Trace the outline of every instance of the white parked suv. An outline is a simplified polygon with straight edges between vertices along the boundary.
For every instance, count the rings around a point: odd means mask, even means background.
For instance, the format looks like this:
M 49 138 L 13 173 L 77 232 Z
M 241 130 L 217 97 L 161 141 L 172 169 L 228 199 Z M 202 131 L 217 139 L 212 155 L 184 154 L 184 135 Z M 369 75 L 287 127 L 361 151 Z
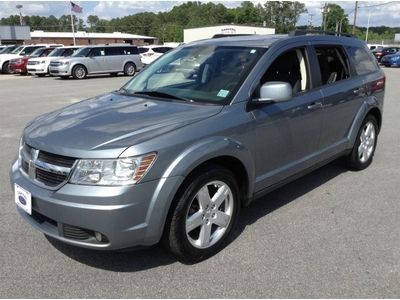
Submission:
M 151 63 L 158 58 L 170 50 L 174 48 L 161 45 L 150 45 L 148 46 L 143 46 L 139 47 L 139 51 L 141 58 L 142 64 L 147 65 Z
M 80 49 L 71 56 L 67 58 L 52 60 L 50 63 L 49 71 L 52 76 L 58 76 L 62 78 L 67 78 L 72 75 L 75 79 L 83 79 L 89 74 L 101 74 L 108 73 L 114 76 L 121 72 L 128 76 L 133 76 L 138 70 L 142 69 L 142 64 L 137 47 L 130 45 L 117 45 L 104 45 L 88 46 Z
M 30 55 L 32 52 L 39 48 L 48 47 L 57 47 L 64 46 L 61 44 L 38 44 L 36 45 L 22 45 L 18 47 L 11 52 L 6 54 L 0 54 L 0 69 L 3 74 L 7 74 L 11 73 L 9 62 L 13 59 L 15 59 L 21 57 Z
M 65 46 L 67 47 L 62 47 L 54 49 L 47 57 L 43 57 L 33 58 L 29 59 L 27 65 L 27 70 L 29 74 L 36 75 L 40 77 L 44 76 L 49 73 L 50 61 L 70 56 L 79 49 L 84 46 Z

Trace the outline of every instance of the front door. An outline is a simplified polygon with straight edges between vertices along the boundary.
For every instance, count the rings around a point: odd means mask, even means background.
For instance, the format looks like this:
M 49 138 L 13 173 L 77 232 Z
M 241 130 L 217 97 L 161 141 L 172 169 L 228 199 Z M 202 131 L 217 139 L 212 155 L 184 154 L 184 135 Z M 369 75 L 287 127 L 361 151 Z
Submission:
M 260 86 L 264 83 L 270 81 L 281 81 L 290 83 L 293 89 L 293 98 L 285 102 L 266 104 L 255 108 L 252 112 L 256 122 L 257 147 L 256 154 L 256 192 L 274 184 L 312 165 L 312 159 L 318 153 L 323 113 L 321 108 L 323 103 L 321 91 L 312 87 L 308 57 L 306 48 L 296 48 L 288 51 L 278 57 L 270 66 L 260 81 Z

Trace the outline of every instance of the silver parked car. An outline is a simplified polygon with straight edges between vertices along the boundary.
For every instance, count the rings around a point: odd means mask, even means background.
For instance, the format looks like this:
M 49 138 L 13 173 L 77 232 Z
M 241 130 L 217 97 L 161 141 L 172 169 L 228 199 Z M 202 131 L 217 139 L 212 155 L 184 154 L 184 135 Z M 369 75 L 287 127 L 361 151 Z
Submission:
M 98 45 L 96 46 L 85 47 L 76 52 L 71 56 L 67 58 L 51 61 L 49 71 L 52 76 L 58 76 L 64 78 L 71 76 L 77 79 L 83 79 L 89 74 L 100 74 L 109 73 L 112 75 L 116 75 L 121 72 L 128 76 L 132 76 L 143 67 L 138 50 L 136 46 L 128 45 Z
M 216 253 L 225 245 L 243 206 L 274 189 L 343 155 L 350 169 L 359 170 L 367 168 L 372 162 L 382 121 L 386 77 L 364 42 L 352 37 L 267 35 L 232 37 L 194 42 L 170 51 L 148 66 L 119 90 L 75 104 L 39 117 L 27 125 L 22 135 L 19 151 L 19 159 L 14 162 L 10 174 L 19 214 L 31 225 L 48 235 L 69 244 L 94 249 L 115 249 L 155 244 L 161 241 L 177 256 L 186 260 L 198 261 Z

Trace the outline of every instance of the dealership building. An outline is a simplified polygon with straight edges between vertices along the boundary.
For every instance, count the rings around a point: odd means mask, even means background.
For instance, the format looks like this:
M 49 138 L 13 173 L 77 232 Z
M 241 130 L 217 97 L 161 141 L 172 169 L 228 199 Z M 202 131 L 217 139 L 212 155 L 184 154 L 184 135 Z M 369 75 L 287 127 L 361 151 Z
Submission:
M 0 26 L 0 44 L 56 44 L 73 45 L 73 32 L 54 32 L 36 31 L 30 32 L 30 26 L 6 26 Z M 154 37 L 117 32 L 109 33 L 90 33 L 82 31 L 75 32 L 76 45 L 83 45 L 107 44 L 116 43 L 126 43 L 136 45 L 141 45 L 158 44 L 158 38 Z
M 234 34 L 275 34 L 275 28 L 261 27 L 248 26 L 232 25 L 222 25 L 220 26 L 213 26 L 196 28 L 184 29 L 184 42 L 186 43 L 198 40 L 211 38 L 216 35 L 227 34 L 225 35 Z

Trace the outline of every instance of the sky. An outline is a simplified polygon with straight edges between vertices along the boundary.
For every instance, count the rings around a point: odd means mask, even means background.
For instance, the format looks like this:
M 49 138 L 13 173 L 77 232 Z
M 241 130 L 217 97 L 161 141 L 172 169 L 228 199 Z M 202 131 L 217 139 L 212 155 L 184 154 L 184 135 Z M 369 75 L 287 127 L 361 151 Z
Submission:
M 73 1 L 83 7 L 83 13 L 78 16 L 86 21 L 88 15 L 94 14 L 102 18 L 109 19 L 147 11 L 152 12 L 169 11 L 173 6 L 182 4 L 187 1 L 166 1 L 161 0 L 157 1 Z M 357 25 L 366 27 L 368 22 L 368 17 L 370 13 L 370 26 L 380 26 L 382 25 L 396 27 L 400 27 L 400 1 L 359 1 L 359 12 L 357 18 Z M 10 16 L 8 15 L 17 13 L 16 4 L 23 4 L 22 15 L 35 15 L 46 16 L 53 15 L 58 16 L 70 13 L 70 5 L 69 1 L 8 1 L 0 0 L 0 18 Z M 300 1 L 306 5 L 308 12 L 301 15 L 297 25 L 305 25 L 310 23 L 311 17 L 313 26 L 319 26 L 322 21 L 321 7 L 324 5 L 325 1 Z M 349 14 L 350 23 L 352 23 L 354 14 L 355 1 L 327 1 L 338 4 Z M 221 3 L 230 8 L 240 6 L 241 1 L 211 1 L 217 3 Z M 251 2 L 258 3 L 264 3 L 265 1 L 257 0 Z

